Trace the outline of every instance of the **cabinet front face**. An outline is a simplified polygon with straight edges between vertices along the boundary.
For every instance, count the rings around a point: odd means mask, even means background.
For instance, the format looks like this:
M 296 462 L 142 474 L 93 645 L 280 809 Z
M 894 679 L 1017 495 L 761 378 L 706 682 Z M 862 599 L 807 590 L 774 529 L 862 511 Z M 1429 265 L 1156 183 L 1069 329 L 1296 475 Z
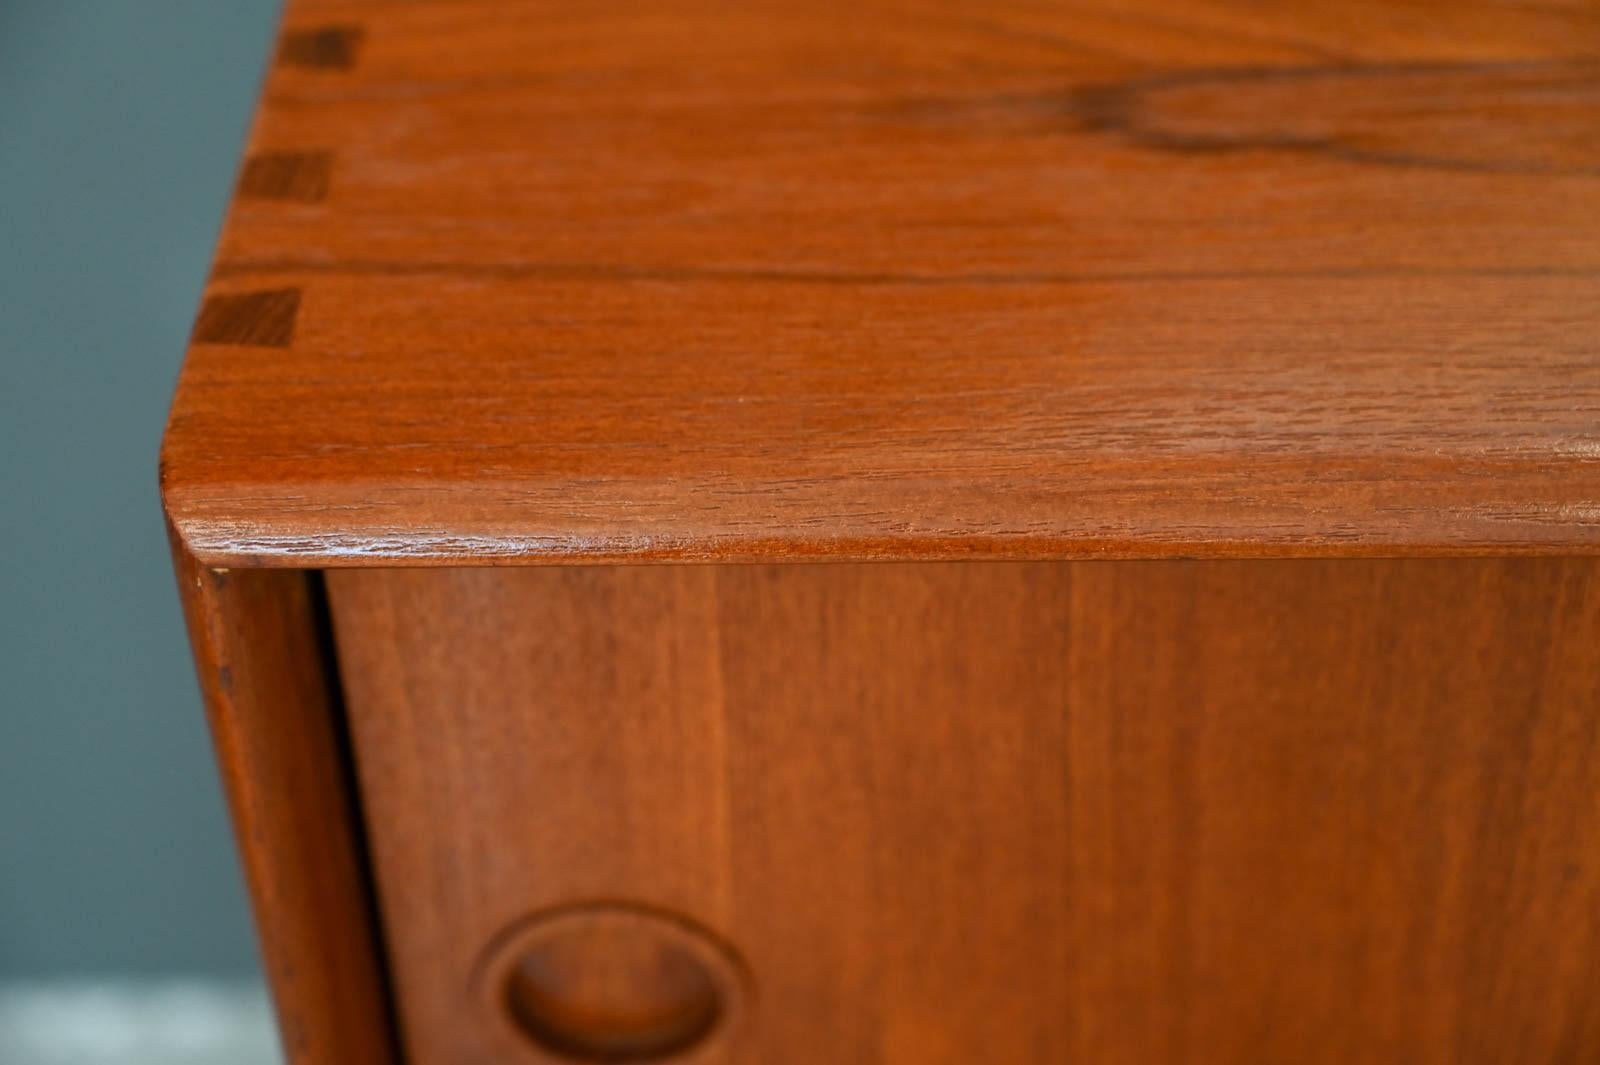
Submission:
M 1521 560 L 875 564 L 332 571 L 329 591 L 403 1040 L 416 1065 L 661 1060 L 791 1065 L 942 1065 L 1583 1062 L 1600 1058 L 1600 578 L 1593 561 Z

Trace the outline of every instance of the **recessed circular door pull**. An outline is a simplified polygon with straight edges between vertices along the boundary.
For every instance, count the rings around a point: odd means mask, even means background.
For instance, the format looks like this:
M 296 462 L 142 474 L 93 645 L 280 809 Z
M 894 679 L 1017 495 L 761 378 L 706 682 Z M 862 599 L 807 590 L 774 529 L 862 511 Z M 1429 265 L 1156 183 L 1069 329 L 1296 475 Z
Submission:
M 709 1062 L 713 1051 L 727 1040 L 742 1013 L 743 980 L 739 964 L 714 937 L 686 920 L 661 912 L 625 904 L 605 903 L 565 907 L 537 915 L 500 938 L 483 967 L 483 995 L 503 1036 L 519 1042 L 536 1062 L 616 1063 Z

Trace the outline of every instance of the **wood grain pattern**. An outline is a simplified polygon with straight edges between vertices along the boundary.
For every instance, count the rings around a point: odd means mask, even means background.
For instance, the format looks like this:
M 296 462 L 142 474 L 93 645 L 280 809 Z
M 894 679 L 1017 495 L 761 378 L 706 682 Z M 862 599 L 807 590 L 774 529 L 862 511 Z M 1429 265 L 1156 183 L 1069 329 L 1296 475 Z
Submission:
M 1588 2 L 1133 0 L 1123 3 L 674 0 L 650 6 L 534 0 L 291 0 L 249 152 L 329 151 L 338 177 L 318 203 L 240 197 L 221 240 L 208 300 L 290 289 L 303 294 L 293 336 L 268 359 L 247 360 L 198 331 L 183 372 L 166 440 L 166 506 L 186 545 L 208 564 L 384 565 L 438 562 L 1593 553 L 1600 545 L 1600 9 Z
M 501 1060 L 469 985 L 495 937 L 540 908 L 619 898 L 681 914 L 724 936 L 748 966 L 754 988 L 746 1040 L 719 1060 L 781 1065 L 1023 1065 L 1091 1061 L 1097 1065 L 1589 1062 L 1600 1050 L 1600 579 L 1591 559 L 607 567 L 332 572 L 329 580 L 409 1061 L 477 1065 Z
M 398 1065 L 353 790 L 341 741 L 336 676 L 318 631 L 323 625 L 312 589 L 313 576 L 304 572 L 264 570 L 213 571 L 202 566 L 174 539 L 174 561 L 208 718 L 251 895 L 263 958 L 276 1005 L 283 1050 L 289 1065 Z
M 300 289 L 281 288 L 216 295 L 207 298 L 198 315 L 193 330 L 193 342 L 210 345 L 283 348 L 293 340 L 301 296 Z

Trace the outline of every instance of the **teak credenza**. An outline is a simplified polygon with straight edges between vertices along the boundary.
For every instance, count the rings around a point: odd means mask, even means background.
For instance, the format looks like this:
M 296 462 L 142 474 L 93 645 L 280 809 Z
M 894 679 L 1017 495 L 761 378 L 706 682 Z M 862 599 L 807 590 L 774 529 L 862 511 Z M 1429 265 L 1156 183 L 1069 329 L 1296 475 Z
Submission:
M 161 478 L 193 643 L 290 1059 L 297 1065 L 675 1062 L 696 1065 L 1580 1065 L 1600 1060 L 1600 5 L 1585 3 L 1195 0 L 932 2 L 290 0 L 171 414 Z

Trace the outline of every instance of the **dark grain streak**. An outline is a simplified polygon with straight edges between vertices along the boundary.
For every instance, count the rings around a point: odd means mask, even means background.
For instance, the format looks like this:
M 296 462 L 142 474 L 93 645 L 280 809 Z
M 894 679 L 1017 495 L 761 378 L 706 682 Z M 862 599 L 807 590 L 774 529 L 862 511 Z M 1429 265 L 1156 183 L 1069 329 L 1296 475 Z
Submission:
M 1527 62 L 1342 64 L 1281 68 L 1223 68 L 1162 74 L 1127 81 L 1078 87 L 1065 93 L 1064 110 L 1087 130 L 1108 134 L 1150 150 L 1180 154 L 1267 152 L 1305 153 L 1362 165 L 1459 173 L 1583 177 L 1600 176 L 1600 156 L 1573 161 L 1488 154 L 1503 151 L 1501 128 L 1516 130 L 1526 119 L 1518 111 L 1539 105 L 1538 91 L 1579 92 L 1600 106 L 1600 67 L 1594 62 Z M 1358 115 L 1342 119 L 1378 123 L 1372 130 L 1321 131 L 1340 122 L 1341 115 L 1296 115 L 1294 110 L 1314 87 L 1325 105 L 1329 89 L 1345 82 L 1370 90 L 1374 80 L 1393 79 L 1392 94 L 1396 109 L 1424 106 L 1438 110 L 1441 121 L 1459 118 L 1460 104 L 1452 105 L 1450 89 L 1487 95 L 1497 104 L 1495 122 L 1447 152 L 1361 143 L 1360 136 L 1386 133 L 1381 119 Z M 1181 102 L 1185 91 L 1244 95 L 1264 88 L 1292 88 L 1297 93 L 1251 111 L 1246 125 L 1230 128 L 1185 127 Z M 1175 114 L 1163 113 L 1176 99 L 1181 109 Z M 1033 98 L 1018 104 L 1036 107 L 1045 101 Z M 1306 123 L 1306 132 L 1292 129 L 1296 120 Z M 1544 79 L 1530 87 L 1523 82 Z
M 212 275 L 218 279 L 287 274 L 350 277 L 448 277 L 559 282 L 640 282 L 682 284 L 790 284 L 847 287 L 920 287 L 1100 285 L 1387 279 L 1468 278 L 1600 278 L 1600 265 L 1569 267 L 1495 267 L 1425 268 L 1372 266 L 1364 268 L 1200 271 L 957 273 L 945 275 L 890 272 L 861 272 L 681 267 L 649 267 L 609 263 L 547 262 L 479 262 L 265 259 L 235 258 L 218 261 Z
M 364 31 L 357 25 L 335 25 L 286 32 L 281 38 L 278 53 L 278 62 L 286 66 L 325 70 L 349 70 L 356 65 Z
M 310 203 L 320 202 L 326 198 L 330 186 L 333 164 L 333 153 L 326 151 L 278 151 L 255 153 L 248 157 L 241 172 L 237 190 L 238 197 Z

